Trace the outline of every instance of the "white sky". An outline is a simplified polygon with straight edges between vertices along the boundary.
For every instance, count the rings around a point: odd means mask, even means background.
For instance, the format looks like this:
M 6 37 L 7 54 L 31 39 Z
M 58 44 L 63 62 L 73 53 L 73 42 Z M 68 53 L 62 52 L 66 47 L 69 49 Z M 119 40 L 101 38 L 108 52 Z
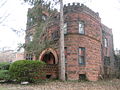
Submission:
M 10 49 L 16 49 L 18 43 L 24 43 L 24 38 L 25 34 L 23 33 L 22 33 L 18 35 L 9 28 L 14 28 L 16 30 L 21 31 L 19 30 L 24 29 L 25 31 L 26 26 L 27 14 L 27 10 L 29 6 L 20 2 L 23 0 L 7 0 L 7 2 L 4 6 L 0 8 L 0 17 L 9 15 L 5 21 L 1 24 L 0 25 L 0 48 L 6 47 L 10 47 Z M 120 0 L 70 0 L 72 1 L 67 0 L 63 0 L 64 2 L 65 3 L 78 2 L 82 3 L 81 2 L 88 6 L 89 8 L 96 12 L 99 12 L 100 18 L 101 16 L 102 23 L 109 27 L 110 28 L 112 28 L 114 40 L 114 49 L 118 48 L 119 50 L 120 48 L 120 24 L 119 26 L 120 18 Z M 6 0 L 0 0 L 0 6 L 1 4 L 1 3 L 5 1 Z M 0 22 L 2 21 L 0 18 Z

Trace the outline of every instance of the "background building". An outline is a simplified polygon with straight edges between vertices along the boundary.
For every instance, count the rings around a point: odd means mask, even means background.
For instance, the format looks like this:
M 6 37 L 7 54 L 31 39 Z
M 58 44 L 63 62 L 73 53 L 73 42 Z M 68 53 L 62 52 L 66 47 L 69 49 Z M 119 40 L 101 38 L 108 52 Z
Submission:
M 13 50 L 4 50 L 6 51 L 1 51 L 0 54 L 0 62 L 13 62 L 19 60 L 24 60 L 24 52 L 16 52 Z

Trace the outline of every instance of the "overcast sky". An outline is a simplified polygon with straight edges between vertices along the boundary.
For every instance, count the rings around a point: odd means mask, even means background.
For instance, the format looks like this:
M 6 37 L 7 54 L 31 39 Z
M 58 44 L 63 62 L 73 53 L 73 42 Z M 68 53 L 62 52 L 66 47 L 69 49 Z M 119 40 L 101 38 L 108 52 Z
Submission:
M 12 32 L 18 30 L 18 31 L 25 30 L 26 26 L 27 14 L 27 10 L 29 6 L 27 4 L 23 4 L 21 1 L 21 0 L 0 0 L 0 5 L 4 3 L 5 2 L 3 1 L 7 1 L 6 4 L 3 5 L 5 6 L 0 7 L 0 22 L 3 21 L 5 21 L 4 22 L 0 24 L 0 48 L 7 47 L 9 47 L 11 49 L 16 49 L 18 43 L 24 43 L 24 39 L 25 33 L 24 33 L 17 34 L 17 32 Z M 114 49 L 118 48 L 119 50 L 120 48 L 120 16 L 120 0 L 70 0 L 63 0 L 65 4 L 71 2 L 69 3 L 76 2 L 83 3 L 93 10 L 93 11 L 98 12 L 101 18 L 102 23 L 109 27 L 110 28 L 112 28 L 114 39 Z M 5 17 L 4 16 L 8 17 L 6 19 L 2 18 L 1 20 L 1 17 Z

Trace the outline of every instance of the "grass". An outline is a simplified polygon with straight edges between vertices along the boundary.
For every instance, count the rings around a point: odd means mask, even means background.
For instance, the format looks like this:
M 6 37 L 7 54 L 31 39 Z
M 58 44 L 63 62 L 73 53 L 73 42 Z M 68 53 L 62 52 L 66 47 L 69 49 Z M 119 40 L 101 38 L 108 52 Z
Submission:
M 8 89 L 4 87 L 4 88 L 1 86 L 0 85 L 0 90 L 8 90 Z
M 120 79 L 115 79 L 111 80 L 103 80 L 94 82 L 88 81 L 68 81 L 62 82 L 58 80 L 48 80 L 42 83 L 34 84 L 25 85 L 15 84 L 5 84 L 7 83 L 0 84 L 0 90 L 120 90 Z

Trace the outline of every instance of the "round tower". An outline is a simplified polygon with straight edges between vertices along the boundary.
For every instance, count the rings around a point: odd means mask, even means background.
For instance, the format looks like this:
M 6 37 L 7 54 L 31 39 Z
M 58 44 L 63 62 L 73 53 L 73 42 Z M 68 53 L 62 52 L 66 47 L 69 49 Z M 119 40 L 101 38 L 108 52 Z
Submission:
M 89 80 L 94 81 L 98 80 L 99 74 L 100 74 L 101 64 L 101 41 L 102 37 L 101 28 L 101 20 L 98 13 L 96 13 L 84 5 L 79 3 L 75 4 L 74 2 L 71 6 L 70 4 L 64 6 L 64 15 L 65 25 L 64 23 L 65 29 L 65 40 L 66 62 L 66 74 L 68 79 L 71 80 L 76 80 L 81 79 L 86 77 Z

